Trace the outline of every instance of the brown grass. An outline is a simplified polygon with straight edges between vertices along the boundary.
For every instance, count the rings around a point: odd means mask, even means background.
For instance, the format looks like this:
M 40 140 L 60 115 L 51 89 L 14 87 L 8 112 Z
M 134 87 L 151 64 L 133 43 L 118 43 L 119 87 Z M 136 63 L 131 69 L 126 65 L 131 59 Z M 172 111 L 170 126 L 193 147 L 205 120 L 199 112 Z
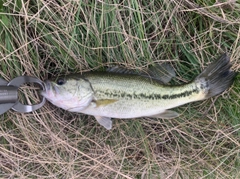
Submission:
M 240 28 L 240 3 L 235 1 L 220 1 L 213 3 L 206 1 L 151 1 L 147 2 L 135 1 L 123 1 L 119 3 L 115 1 L 68 1 L 62 0 L 42 1 L 10 1 L 4 2 L 4 7 L 1 11 L 0 75 L 8 81 L 16 76 L 23 75 L 36 76 L 43 80 L 55 75 L 94 70 L 102 70 L 107 66 L 116 64 L 132 69 L 140 69 L 156 62 L 169 61 L 176 70 L 177 78 L 172 82 L 178 84 L 190 81 L 195 76 L 209 63 L 225 51 L 229 52 L 233 64 L 232 69 L 236 71 L 240 70 Z M 107 131 L 96 123 L 93 117 L 64 111 L 48 103 L 42 108 L 33 113 L 21 114 L 11 110 L 0 116 L 0 177 L 7 178 L 137 178 L 240 178 L 240 156 L 239 91 L 239 76 L 233 86 L 226 92 L 218 97 L 205 101 L 186 105 L 177 109 L 182 115 L 178 118 L 172 120 L 134 119 L 128 120 L 114 119 L 112 131 Z M 23 101 L 32 101 L 37 102 L 39 98 L 34 89 L 30 90 L 23 89 L 23 93 L 27 93 L 28 97 L 23 97 Z

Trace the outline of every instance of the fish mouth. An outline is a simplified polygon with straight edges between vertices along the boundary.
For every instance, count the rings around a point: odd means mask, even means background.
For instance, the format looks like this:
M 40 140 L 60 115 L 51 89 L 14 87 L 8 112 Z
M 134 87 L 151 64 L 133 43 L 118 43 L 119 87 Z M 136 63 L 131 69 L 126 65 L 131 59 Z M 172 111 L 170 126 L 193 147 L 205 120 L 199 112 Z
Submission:
M 43 82 L 44 86 L 45 89 L 41 91 L 41 95 L 43 95 L 45 97 L 52 96 L 56 97 L 56 95 L 60 93 L 60 90 L 56 84 L 48 80 L 47 80 Z
M 44 88 L 40 93 L 42 96 L 47 97 L 50 92 L 52 89 L 52 85 L 50 81 L 48 80 L 47 80 L 43 82 Z
M 48 80 L 47 79 L 44 83 L 45 89 L 47 91 L 49 91 L 51 88 L 51 82 Z

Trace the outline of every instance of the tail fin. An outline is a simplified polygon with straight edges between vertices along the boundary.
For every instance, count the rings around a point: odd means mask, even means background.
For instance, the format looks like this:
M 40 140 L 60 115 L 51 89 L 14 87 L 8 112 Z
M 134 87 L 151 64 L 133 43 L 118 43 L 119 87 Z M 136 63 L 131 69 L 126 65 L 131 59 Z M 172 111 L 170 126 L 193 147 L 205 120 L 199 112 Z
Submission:
M 207 95 L 206 93 L 206 98 L 209 98 L 213 96 L 217 95 L 221 93 L 230 87 L 232 84 L 236 75 L 236 73 L 235 72 L 230 70 L 231 67 L 230 60 L 227 54 L 225 53 L 217 60 L 208 66 L 196 79 L 202 79 L 204 78 L 207 83 L 209 89 Z

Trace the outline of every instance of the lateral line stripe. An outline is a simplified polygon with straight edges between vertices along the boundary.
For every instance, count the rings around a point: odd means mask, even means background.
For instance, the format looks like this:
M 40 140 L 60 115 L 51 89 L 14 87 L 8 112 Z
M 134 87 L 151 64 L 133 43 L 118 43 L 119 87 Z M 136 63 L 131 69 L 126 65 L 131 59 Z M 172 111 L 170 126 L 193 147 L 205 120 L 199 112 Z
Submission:
M 145 99 L 156 100 L 165 99 L 165 100 L 169 99 L 173 99 L 186 97 L 192 95 L 194 93 L 199 93 L 199 89 L 197 88 L 195 89 L 190 90 L 192 91 L 187 91 L 187 90 L 183 92 L 175 94 L 169 95 L 152 94 L 148 95 L 143 93 L 137 94 L 132 94 L 117 92 L 117 91 L 114 93 L 106 92 L 108 91 L 103 92 L 97 91 L 111 98 L 114 97 L 118 97 L 132 99 Z

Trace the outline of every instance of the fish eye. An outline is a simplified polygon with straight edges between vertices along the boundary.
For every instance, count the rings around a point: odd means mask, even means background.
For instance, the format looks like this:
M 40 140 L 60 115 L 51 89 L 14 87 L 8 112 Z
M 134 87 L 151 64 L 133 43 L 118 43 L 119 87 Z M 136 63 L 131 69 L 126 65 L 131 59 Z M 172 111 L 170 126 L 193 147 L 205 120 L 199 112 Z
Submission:
M 56 83 L 59 85 L 61 85 L 65 84 L 65 79 L 64 78 L 61 78 L 57 79 Z

